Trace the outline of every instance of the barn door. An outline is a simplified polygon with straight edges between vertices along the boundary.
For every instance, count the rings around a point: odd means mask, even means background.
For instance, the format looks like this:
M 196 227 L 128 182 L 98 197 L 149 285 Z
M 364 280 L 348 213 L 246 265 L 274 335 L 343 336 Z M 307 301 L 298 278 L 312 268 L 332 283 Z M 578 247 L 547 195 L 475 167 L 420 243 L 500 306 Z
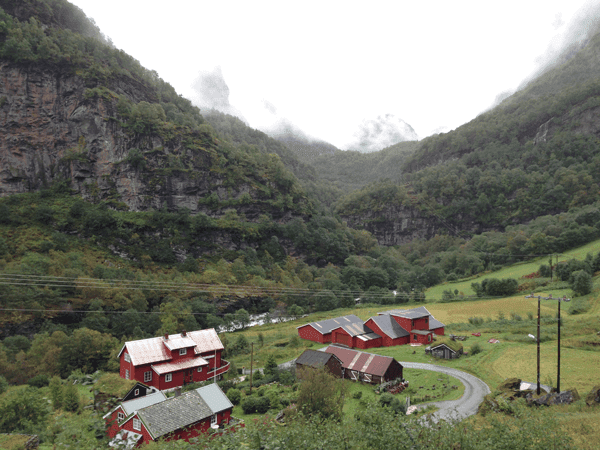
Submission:
M 363 374 L 363 381 L 371 383 L 372 381 L 372 375 L 370 374 L 365 374 L 367 373 Z
M 351 370 L 350 372 L 350 376 L 351 380 L 358 381 L 359 379 L 359 372 L 357 371 Z

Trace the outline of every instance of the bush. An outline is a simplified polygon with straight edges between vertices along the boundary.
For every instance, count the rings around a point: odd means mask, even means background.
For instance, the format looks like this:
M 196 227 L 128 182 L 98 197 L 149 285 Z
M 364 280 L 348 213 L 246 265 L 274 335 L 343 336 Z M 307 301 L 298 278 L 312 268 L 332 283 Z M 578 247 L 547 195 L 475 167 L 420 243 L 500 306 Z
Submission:
M 245 414 L 251 414 L 255 412 L 256 412 L 256 397 L 251 396 L 246 398 L 241 402 L 242 411 L 243 410 Z
M 470 348 L 470 356 L 475 355 L 482 352 L 482 349 L 479 343 L 474 343 Z
M 241 393 L 240 389 L 232 388 L 228 390 L 227 395 L 229 399 L 234 405 L 238 405 L 240 403 L 241 399 Z
M 5 377 L 1 375 L 0 376 L 0 395 L 4 393 L 8 388 L 8 383 Z
M 579 270 L 572 273 L 569 280 L 571 284 L 573 290 L 577 296 L 582 296 L 591 293 L 592 287 L 592 277 L 587 271 L 583 270 Z
M 268 396 L 262 396 L 257 399 L 255 404 L 256 406 L 256 412 L 260 414 L 263 414 L 267 412 L 270 408 L 270 400 Z
M 49 381 L 50 381 L 47 375 L 45 374 L 39 374 L 34 377 L 28 380 L 27 384 L 30 386 L 39 388 L 44 387 L 49 385 Z
M 354 393 L 352 397 L 355 399 L 361 399 L 363 394 L 363 392 L 362 391 L 358 391 Z

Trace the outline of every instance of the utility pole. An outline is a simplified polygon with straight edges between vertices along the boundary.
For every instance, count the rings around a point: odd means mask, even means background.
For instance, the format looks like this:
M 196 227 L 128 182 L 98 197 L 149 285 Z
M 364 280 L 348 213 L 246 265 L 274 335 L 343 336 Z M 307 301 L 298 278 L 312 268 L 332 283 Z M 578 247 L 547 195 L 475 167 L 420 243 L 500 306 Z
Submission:
M 253 341 L 251 344 L 251 364 L 250 383 L 250 396 L 252 392 L 253 374 Z
M 540 373 L 540 304 L 541 296 L 537 295 L 538 303 L 538 307 L 537 330 L 537 340 L 536 338 L 537 344 L 537 388 L 536 392 L 538 396 L 541 394 Z M 533 291 L 530 295 L 525 298 L 535 298 Z M 530 335 L 530 337 L 534 337 Z
M 563 296 L 562 300 L 561 298 L 553 298 L 551 294 L 550 296 L 544 299 L 551 300 L 558 300 L 558 342 L 557 373 L 557 392 L 560 393 L 560 370 L 561 348 L 561 302 L 568 302 L 572 299 Z
M 536 390 L 538 397 L 541 393 L 540 378 L 540 298 L 542 298 L 538 295 L 538 308 L 537 331 L 537 392 Z

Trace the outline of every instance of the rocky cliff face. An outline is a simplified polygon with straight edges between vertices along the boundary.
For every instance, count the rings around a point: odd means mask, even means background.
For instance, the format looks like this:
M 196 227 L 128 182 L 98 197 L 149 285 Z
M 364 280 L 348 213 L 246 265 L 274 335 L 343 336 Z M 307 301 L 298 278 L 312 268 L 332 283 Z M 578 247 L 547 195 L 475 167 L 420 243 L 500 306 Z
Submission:
M 156 102 L 152 92 L 147 86 L 127 77 L 112 80 L 103 95 L 92 94 L 84 79 L 69 71 L 56 67 L 36 65 L 22 66 L 0 61 L 0 197 L 40 189 L 60 177 L 69 180 L 73 189 L 84 198 L 90 200 L 110 200 L 121 206 L 136 211 L 162 207 L 165 203 L 170 209 L 187 208 L 193 213 L 201 210 L 215 216 L 216 212 L 201 202 L 215 192 L 219 201 L 235 201 L 246 194 L 247 204 L 236 208 L 251 220 L 266 212 L 255 206 L 266 195 L 257 189 L 257 183 L 245 181 L 232 184 L 224 175 L 224 164 L 217 151 L 218 144 L 208 132 L 177 132 L 176 126 L 171 134 L 137 134 L 125 129 L 118 118 L 116 94 L 124 96 L 132 102 Z M 131 149 L 137 149 L 144 158 L 135 164 L 127 158 Z M 278 220 L 292 214 L 281 207 L 273 212 Z

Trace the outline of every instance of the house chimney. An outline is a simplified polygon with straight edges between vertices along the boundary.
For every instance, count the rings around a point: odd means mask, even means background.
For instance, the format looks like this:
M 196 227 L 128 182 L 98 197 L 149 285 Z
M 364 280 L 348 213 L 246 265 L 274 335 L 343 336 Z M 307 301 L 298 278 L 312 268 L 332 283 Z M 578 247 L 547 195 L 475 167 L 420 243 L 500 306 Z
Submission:
M 167 333 L 165 333 L 164 338 L 164 340 L 168 340 L 169 338 L 169 334 Z
M 186 337 L 186 330 L 182 330 L 182 334 L 181 332 L 182 337 Z

